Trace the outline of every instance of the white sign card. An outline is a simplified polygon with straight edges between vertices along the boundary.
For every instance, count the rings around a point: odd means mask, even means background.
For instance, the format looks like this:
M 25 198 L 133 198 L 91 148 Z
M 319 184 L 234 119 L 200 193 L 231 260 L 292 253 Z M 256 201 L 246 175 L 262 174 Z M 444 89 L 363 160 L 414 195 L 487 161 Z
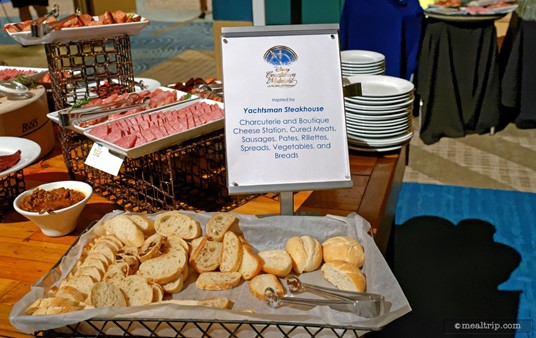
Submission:
M 85 161 L 85 164 L 88 165 L 112 175 L 117 176 L 124 160 L 124 158 L 118 156 L 112 153 L 109 148 L 106 147 L 99 143 L 95 142 L 92 147 Z
M 228 185 L 229 193 L 257 193 L 279 191 L 294 191 L 352 187 L 346 131 L 338 33 L 338 25 L 293 25 L 287 26 L 244 27 L 222 27 L 222 61 L 225 107 L 225 126 Z

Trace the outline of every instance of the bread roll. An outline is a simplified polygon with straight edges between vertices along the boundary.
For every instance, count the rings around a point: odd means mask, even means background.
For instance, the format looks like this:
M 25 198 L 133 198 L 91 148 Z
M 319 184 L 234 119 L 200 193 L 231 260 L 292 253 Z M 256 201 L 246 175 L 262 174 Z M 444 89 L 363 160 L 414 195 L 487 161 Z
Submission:
M 337 236 L 328 239 L 322 243 L 323 258 L 324 262 L 343 261 L 353 264 L 360 268 L 363 264 L 365 259 L 365 254 L 362 245 L 356 240 L 347 236 Z
M 292 259 L 292 269 L 299 274 L 316 270 L 322 264 L 322 246 L 318 240 L 308 235 L 302 236 L 294 236 L 287 240 L 285 249 L 289 254 Z
M 292 268 L 292 260 L 289 254 L 285 250 L 277 249 L 272 250 L 267 250 L 259 252 L 259 256 L 263 259 L 263 271 L 269 274 L 272 274 L 278 277 L 285 277 L 291 272 Z
M 366 280 L 365 276 L 362 272 L 356 265 L 343 261 L 334 261 L 332 262 L 323 264 L 321 269 L 322 275 L 327 281 L 334 285 L 339 289 L 348 291 L 363 292 L 366 288 Z

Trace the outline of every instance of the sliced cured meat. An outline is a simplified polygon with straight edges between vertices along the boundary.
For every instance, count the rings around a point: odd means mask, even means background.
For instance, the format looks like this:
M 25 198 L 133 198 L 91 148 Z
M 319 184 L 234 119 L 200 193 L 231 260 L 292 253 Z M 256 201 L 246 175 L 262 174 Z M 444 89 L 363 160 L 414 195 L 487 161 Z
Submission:
M 14 153 L 9 155 L 0 155 L 0 172 L 7 170 L 11 168 L 17 164 L 20 161 L 21 157 L 21 152 L 22 151 L 18 150 Z
M 204 102 L 197 102 L 181 109 L 155 112 L 150 114 L 141 114 L 114 121 L 107 124 L 98 126 L 90 130 L 89 133 L 102 139 L 120 146 L 126 149 L 139 146 L 145 143 L 164 138 L 171 135 L 186 131 L 223 118 L 224 114 L 223 109 L 216 104 L 211 105 Z M 135 137 L 127 138 L 128 134 Z

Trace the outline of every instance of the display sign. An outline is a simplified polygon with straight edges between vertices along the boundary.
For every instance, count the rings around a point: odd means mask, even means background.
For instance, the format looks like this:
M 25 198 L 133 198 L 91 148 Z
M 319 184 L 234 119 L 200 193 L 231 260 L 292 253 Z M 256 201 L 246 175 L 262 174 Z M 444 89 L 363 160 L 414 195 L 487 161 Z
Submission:
M 221 37 L 225 111 L 225 126 L 228 185 L 230 194 L 311 190 L 347 187 L 352 187 L 346 131 L 338 33 L 338 25 L 293 25 L 289 26 L 244 27 L 223 27 Z
M 124 157 L 117 156 L 111 152 L 109 148 L 106 147 L 99 143 L 95 142 L 92 147 L 84 163 L 95 168 L 103 171 L 114 176 L 117 176 L 124 160 Z

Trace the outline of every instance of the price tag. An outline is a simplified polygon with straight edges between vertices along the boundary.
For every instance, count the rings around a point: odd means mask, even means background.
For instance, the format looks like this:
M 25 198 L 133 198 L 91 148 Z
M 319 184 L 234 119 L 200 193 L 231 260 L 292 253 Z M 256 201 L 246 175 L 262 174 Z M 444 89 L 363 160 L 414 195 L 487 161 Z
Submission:
M 108 148 L 98 143 L 94 143 L 90 152 L 84 164 L 88 165 L 112 175 L 117 176 L 122 165 L 124 158 L 118 156 L 110 152 Z

